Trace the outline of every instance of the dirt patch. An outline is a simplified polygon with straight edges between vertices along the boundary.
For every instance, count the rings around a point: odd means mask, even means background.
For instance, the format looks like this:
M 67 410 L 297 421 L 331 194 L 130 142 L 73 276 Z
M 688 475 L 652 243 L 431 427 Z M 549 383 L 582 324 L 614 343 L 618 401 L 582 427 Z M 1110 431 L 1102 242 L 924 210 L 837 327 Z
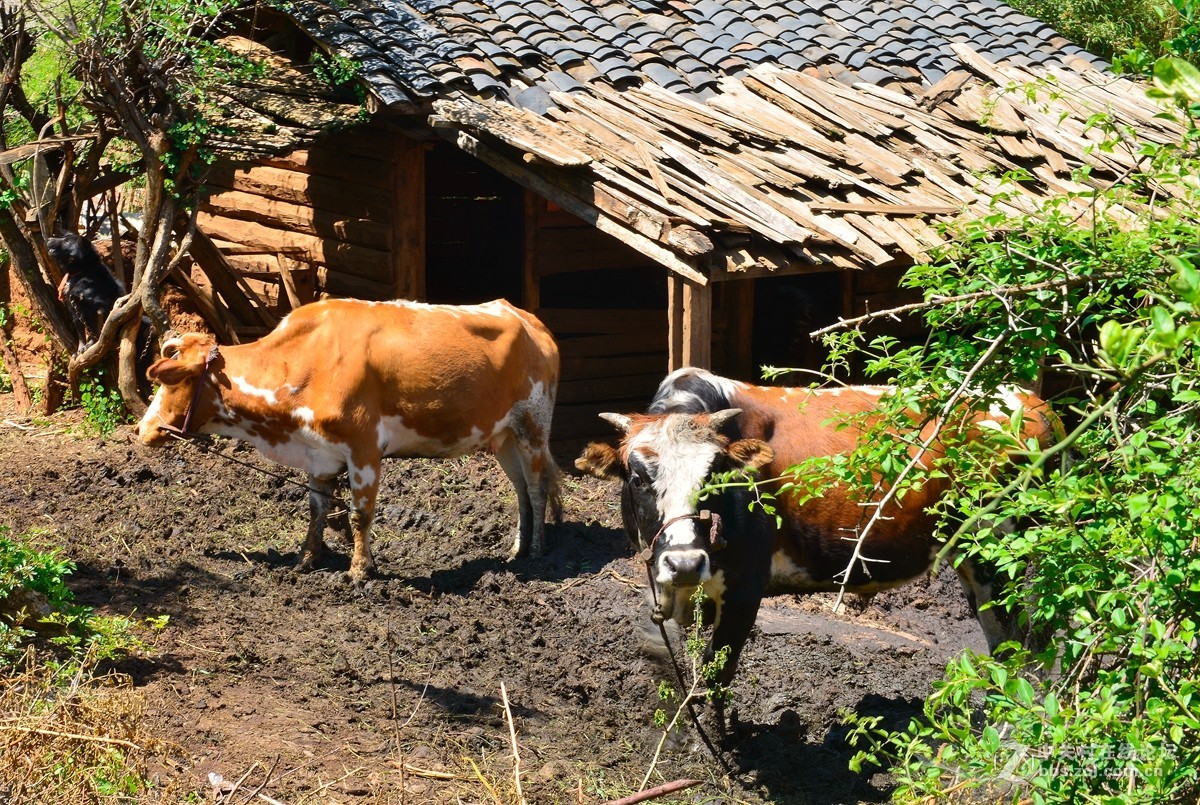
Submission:
M 207 795 L 211 771 L 233 782 L 250 770 L 255 787 L 275 770 L 263 792 L 286 802 L 443 802 L 492 800 L 482 780 L 511 802 L 512 762 L 500 687 L 504 682 L 520 744 L 524 791 L 530 802 L 596 802 L 637 789 L 661 735 L 652 722 L 658 684 L 675 676 L 655 644 L 643 595 L 644 572 L 620 530 L 616 490 L 590 478 L 565 477 L 565 522 L 550 530 L 551 552 L 544 558 L 505 562 L 515 518 L 514 496 L 496 462 L 486 455 L 451 461 L 399 460 L 387 463 L 374 543 L 381 576 L 357 590 L 347 582 L 348 550 L 332 539 L 329 568 L 301 576 L 292 569 L 307 521 L 306 496 L 298 486 L 254 469 L 287 474 L 246 448 L 226 441 L 216 455 L 187 444 L 160 451 L 140 447 L 125 430 L 104 441 L 78 437 L 70 412 L 36 424 L 13 420 L 7 397 L 0 398 L 0 521 L 18 532 L 41 529 L 79 565 L 72 584 L 80 600 L 106 613 L 170 618 L 146 655 L 120 664 L 143 696 L 153 731 L 180 747 L 157 773 Z M 878 801 L 886 798 L 888 778 L 850 773 L 838 713 L 843 707 L 902 720 L 915 713 L 948 660 L 966 645 L 982 650 L 984 641 L 950 572 L 876 598 L 859 614 L 830 614 L 828 597 L 772 600 L 743 656 L 734 696 L 739 728 L 723 755 L 727 770 L 687 730 L 666 748 L 657 780 L 690 777 L 705 781 L 680 800 L 807 803 Z

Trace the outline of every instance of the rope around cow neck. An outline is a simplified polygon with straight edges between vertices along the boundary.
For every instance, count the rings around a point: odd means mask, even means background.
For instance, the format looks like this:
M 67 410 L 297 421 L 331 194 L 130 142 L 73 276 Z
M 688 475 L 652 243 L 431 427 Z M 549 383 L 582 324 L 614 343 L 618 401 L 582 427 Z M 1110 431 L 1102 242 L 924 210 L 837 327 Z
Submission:
M 720 525 L 720 516 L 708 510 L 702 510 L 694 514 L 681 515 L 666 521 L 656 533 L 649 545 L 640 553 L 646 565 L 650 593 L 654 596 L 655 584 L 653 573 L 653 549 L 658 540 L 669 526 L 682 520 L 713 521 L 710 527 L 710 544 Z M 705 746 L 722 767 L 726 773 L 732 775 L 737 774 L 717 748 L 701 723 L 690 696 L 684 703 L 686 707 L 692 723 Z M 658 625 L 663 642 L 666 648 L 681 691 L 688 689 L 690 684 L 685 679 L 665 625 L 666 619 L 657 608 L 657 601 L 654 602 L 655 610 L 652 614 L 652 620 Z M 720 708 L 719 718 L 724 722 L 724 710 Z M 720 726 L 723 732 L 726 724 L 722 723 Z

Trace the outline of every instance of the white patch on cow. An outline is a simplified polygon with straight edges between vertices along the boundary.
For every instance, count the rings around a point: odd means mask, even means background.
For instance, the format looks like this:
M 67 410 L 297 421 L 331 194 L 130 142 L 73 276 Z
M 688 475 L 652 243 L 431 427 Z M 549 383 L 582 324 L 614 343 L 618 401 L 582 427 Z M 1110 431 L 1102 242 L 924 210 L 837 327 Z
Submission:
M 386 455 L 390 452 L 388 451 L 390 433 L 382 420 L 376 423 L 376 446 L 381 455 Z
M 530 393 L 526 400 L 529 407 L 536 410 L 552 410 L 554 398 L 548 391 L 546 384 L 541 380 L 537 380 L 532 385 Z
M 137 434 L 140 439 L 146 438 L 151 430 L 168 423 L 164 420 L 161 413 L 164 390 L 160 387 L 153 397 L 149 406 L 138 423 Z
M 503 419 L 506 426 L 522 422 L 526 417 L 539 424 L 548 435 L 553 414 L 554 402 L 554 397 L 544 382 L 540 381 L 533 382 L 529 395 L 523 400 L 516 402 Z M 498 433 L 500 429 L 493 428 L 494 433 Z
M 215 418 L 222 419 L 228 421 L 235 419 L 236 417 L 232 416 L 230 410 L 225 404 L 224 399 L 218 395 L 214 400 L 215 410 L 216 408 Z
M 307 427 L 312 428 L 315 420 L 315 412 L 309 407 L 305 406 L 301 406 L 294 409 L 291 413 L 293 419 Z
M 997 420 L 1008 420 L 1024 408 L 1020 390 L 1016 386 L 1006 385 L 997 388 L 997 393 L 1001 395 L 999 400 L 993 401 L 988 412 L 989 416 Z
M 664 546 L 689 545 L 696 540 L 696 523 L 690 519 L 672 519 L 696 514 L 695 493 L 707 479 L 709 469 L 721 448 L 710 440 L 679 439 L 670 426 L 675 415 L 671 415 L 649 427 L 642 429 L 630 443 L 630 453 L 644 448 L 658 454 L 658 470 L 654 482 L 654 490 L 658 497 L 659 514 L 667 525 L 659 540 Z
M 713 602 L 715 609 L 714 628 L 720 624 L 724 600 L 727 588 L 724 570 L 717 569 L 702 586 L 708 598 Z
M 773 584 L 777 584 L 790 587 L 804 587 L 811 584 L 813 580 L 811 575 L 806 568 L 797 565 L 785 551 L 777 551 L 772 555 L 770 576 Z
M 348 468 L 348 473 L 352 488 L 359 489 L 366 487 L 374 486 L 377 481 L 377 475 L 376 471 L 373 467 L 369 466 L 360 467 L 352 465 Z
M 674 408 L 681 410 L 704 410 L 703 402 L 696 394 L 677 387 L 685 378 L 691 376 L 701 380 L 716 390 L 728 400 L 732 400 L 746 384 L 719 376 L 706 370 L 693 367 L 682 367 L 669 374 L 660 384 L 655 399 L 659 410 Z M 667 396 L 662 395 L 668 390 Z
M 381 419 L 376 429 L 376 443 L 384 456 L 415 456 L 435 458 L 451 458 L 475 452 L 483 448 L 491 440 L 508 426 L 507 418 L 500 420 L 487 432 L 475 427 L 464 437 L 448 444 L 440 438 L 425 436 L 406 426 L 402 417 L 388 416 Z
M 268 404 L 273 406 L 277 404 L 277 396 L 275 390 L 261 388 L 255 386 L 241 376 L 234 376 L 229 379 L 233 387 L 246 396 L 260 399 Z
M 367 302 L 368 305 L 386 305 L 416 310 L 436 311 L 454 318 L 468 318 L 479 315 L 485 315 L 507 317 L 511 314 L 511 306 L 503 300 L 493 300 L 489 302 L 471 305 L 432 304 L 403 299 L 397 299 L 380 302 Z
M 835 397 L 850 393 L 873 396 L 880 396 L 886 393 L 894 390 L 893 387 L 883 386 L 858 386 L 852 385 L 815 389 L 813 393 L 821 395 L 826 395 Z
M 690 626 L 694 622 L 691 598 L 695 593 L 696 587 L 673 587 L 655 584 L 655 602 L 659 614 L 664 618 L 672 620 L 685 627 Z
M 302 422 L 281 441 L 273 443 L 262 434 L 260 425 L 231 412 L 218 397 L 217 404 L 218 412 L 200 431 L 207 433 L 212 433 L 242 440 L 253 446 L 266 457 L 280 464 L 305 471 L 321 478 L 340 474 L 349 463 L 349 445 L 328 440 L 313 427 L 313 415 L 310 409 L 298 409 L 292 413 Z
M 340 473 L 346 467 L 348 452 L 346 446 L 325 440 L 314 431 L 306 428 L 295 431 L 287 439 L 273 444 L 250 429 L 234 424 L 226 425 L 216 422 L 214 426 L 206 427 L 205 431 L 240 439 L 252 445 L 266 457 L 280 464 L 302 470 L 319 477 L 326 477 Z
M 658 456 L 657 471 L 654 486 L 657 496 L 659 513 L 666 527 L 659 539 L 664 546 L 692 544 L 695 540 L 695 522 L 689 519 L 670 521 L 696 513 L 695 494 L 707 478 L 708 472 L 720 450 L 720 446 L 712 441 L 686 437 L 695 435 L 693 430 L 676 426 L 683 415 L 669 415 L 640 431 L 629 442 L 629 452 L 645 450 Z

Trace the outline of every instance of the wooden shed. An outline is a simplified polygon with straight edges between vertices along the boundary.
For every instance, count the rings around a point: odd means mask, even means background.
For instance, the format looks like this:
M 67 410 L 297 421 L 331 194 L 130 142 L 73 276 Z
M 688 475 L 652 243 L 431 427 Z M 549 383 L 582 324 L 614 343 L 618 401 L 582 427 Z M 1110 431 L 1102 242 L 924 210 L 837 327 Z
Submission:
M 1104 72 L 1104 65 L 1039 23 L 993 0 L 806 4 L 731 0 L 552 0 L 533 2 L 297 0 L 286 15 L 261 14 L 241 33 L 276 64 L 275 78 L 231 87 L 226 106 L 236 127 L 223 145 L 227 157 L 214 167 L 199 221 L 198 255 L 214 303 L 234 321 L 234 337 L 254 337 L 292 306 L 322 294 L 464 303 L 504 296 L 537 313 L 557 335 L 565 361 L 555 437 L 569 441 L 597 433 L 597 411 L 640 409 L 668 369 L 694 364 L 753 380 L 762 364 L 817 368 L 823 355 L 809 331 L 904 299 L 896 279 L 940 241 L 939 223 L 992 208 L 1031 210 L 1046 196 L 1078 191 L 1080 215 L 1090 214 L 1085 193 L 1132 168 L 1134 155 L 1097 147 L 1107 135 L 1088 119 L 1105 110 L 1151 139 L 1174 141 L 1177 134 L 1137 85 Z M 331 58 L 353 59 L 361 100 L 321 95 L 312 64 Z M 310 111 L 320 119 L 293 125 Z

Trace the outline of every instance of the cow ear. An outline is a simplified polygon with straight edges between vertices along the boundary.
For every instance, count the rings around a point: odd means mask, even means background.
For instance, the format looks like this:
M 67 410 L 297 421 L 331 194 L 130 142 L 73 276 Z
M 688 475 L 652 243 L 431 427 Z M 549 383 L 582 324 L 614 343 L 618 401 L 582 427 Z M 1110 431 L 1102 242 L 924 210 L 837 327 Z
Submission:
M 168 358 L 164 358 L 155 362 L 147 371 L 147 376 L 149 380 L 168 386 L 175 385 L 198 375 L 203 368 L 202 366 L 185 364 L 180 361 Z
M 590 442 L 575 462 L 576 468 L 592 476 L 603 479 L 621 477 L 619 455 L 615 448 L 607 444 Z
M 734 461 L 748 469 L 759 469 L 768 464 L 774 459 L 774 451 L 766 442 L 756 439 L 741 439 L 729 445 L 727 452 Z

